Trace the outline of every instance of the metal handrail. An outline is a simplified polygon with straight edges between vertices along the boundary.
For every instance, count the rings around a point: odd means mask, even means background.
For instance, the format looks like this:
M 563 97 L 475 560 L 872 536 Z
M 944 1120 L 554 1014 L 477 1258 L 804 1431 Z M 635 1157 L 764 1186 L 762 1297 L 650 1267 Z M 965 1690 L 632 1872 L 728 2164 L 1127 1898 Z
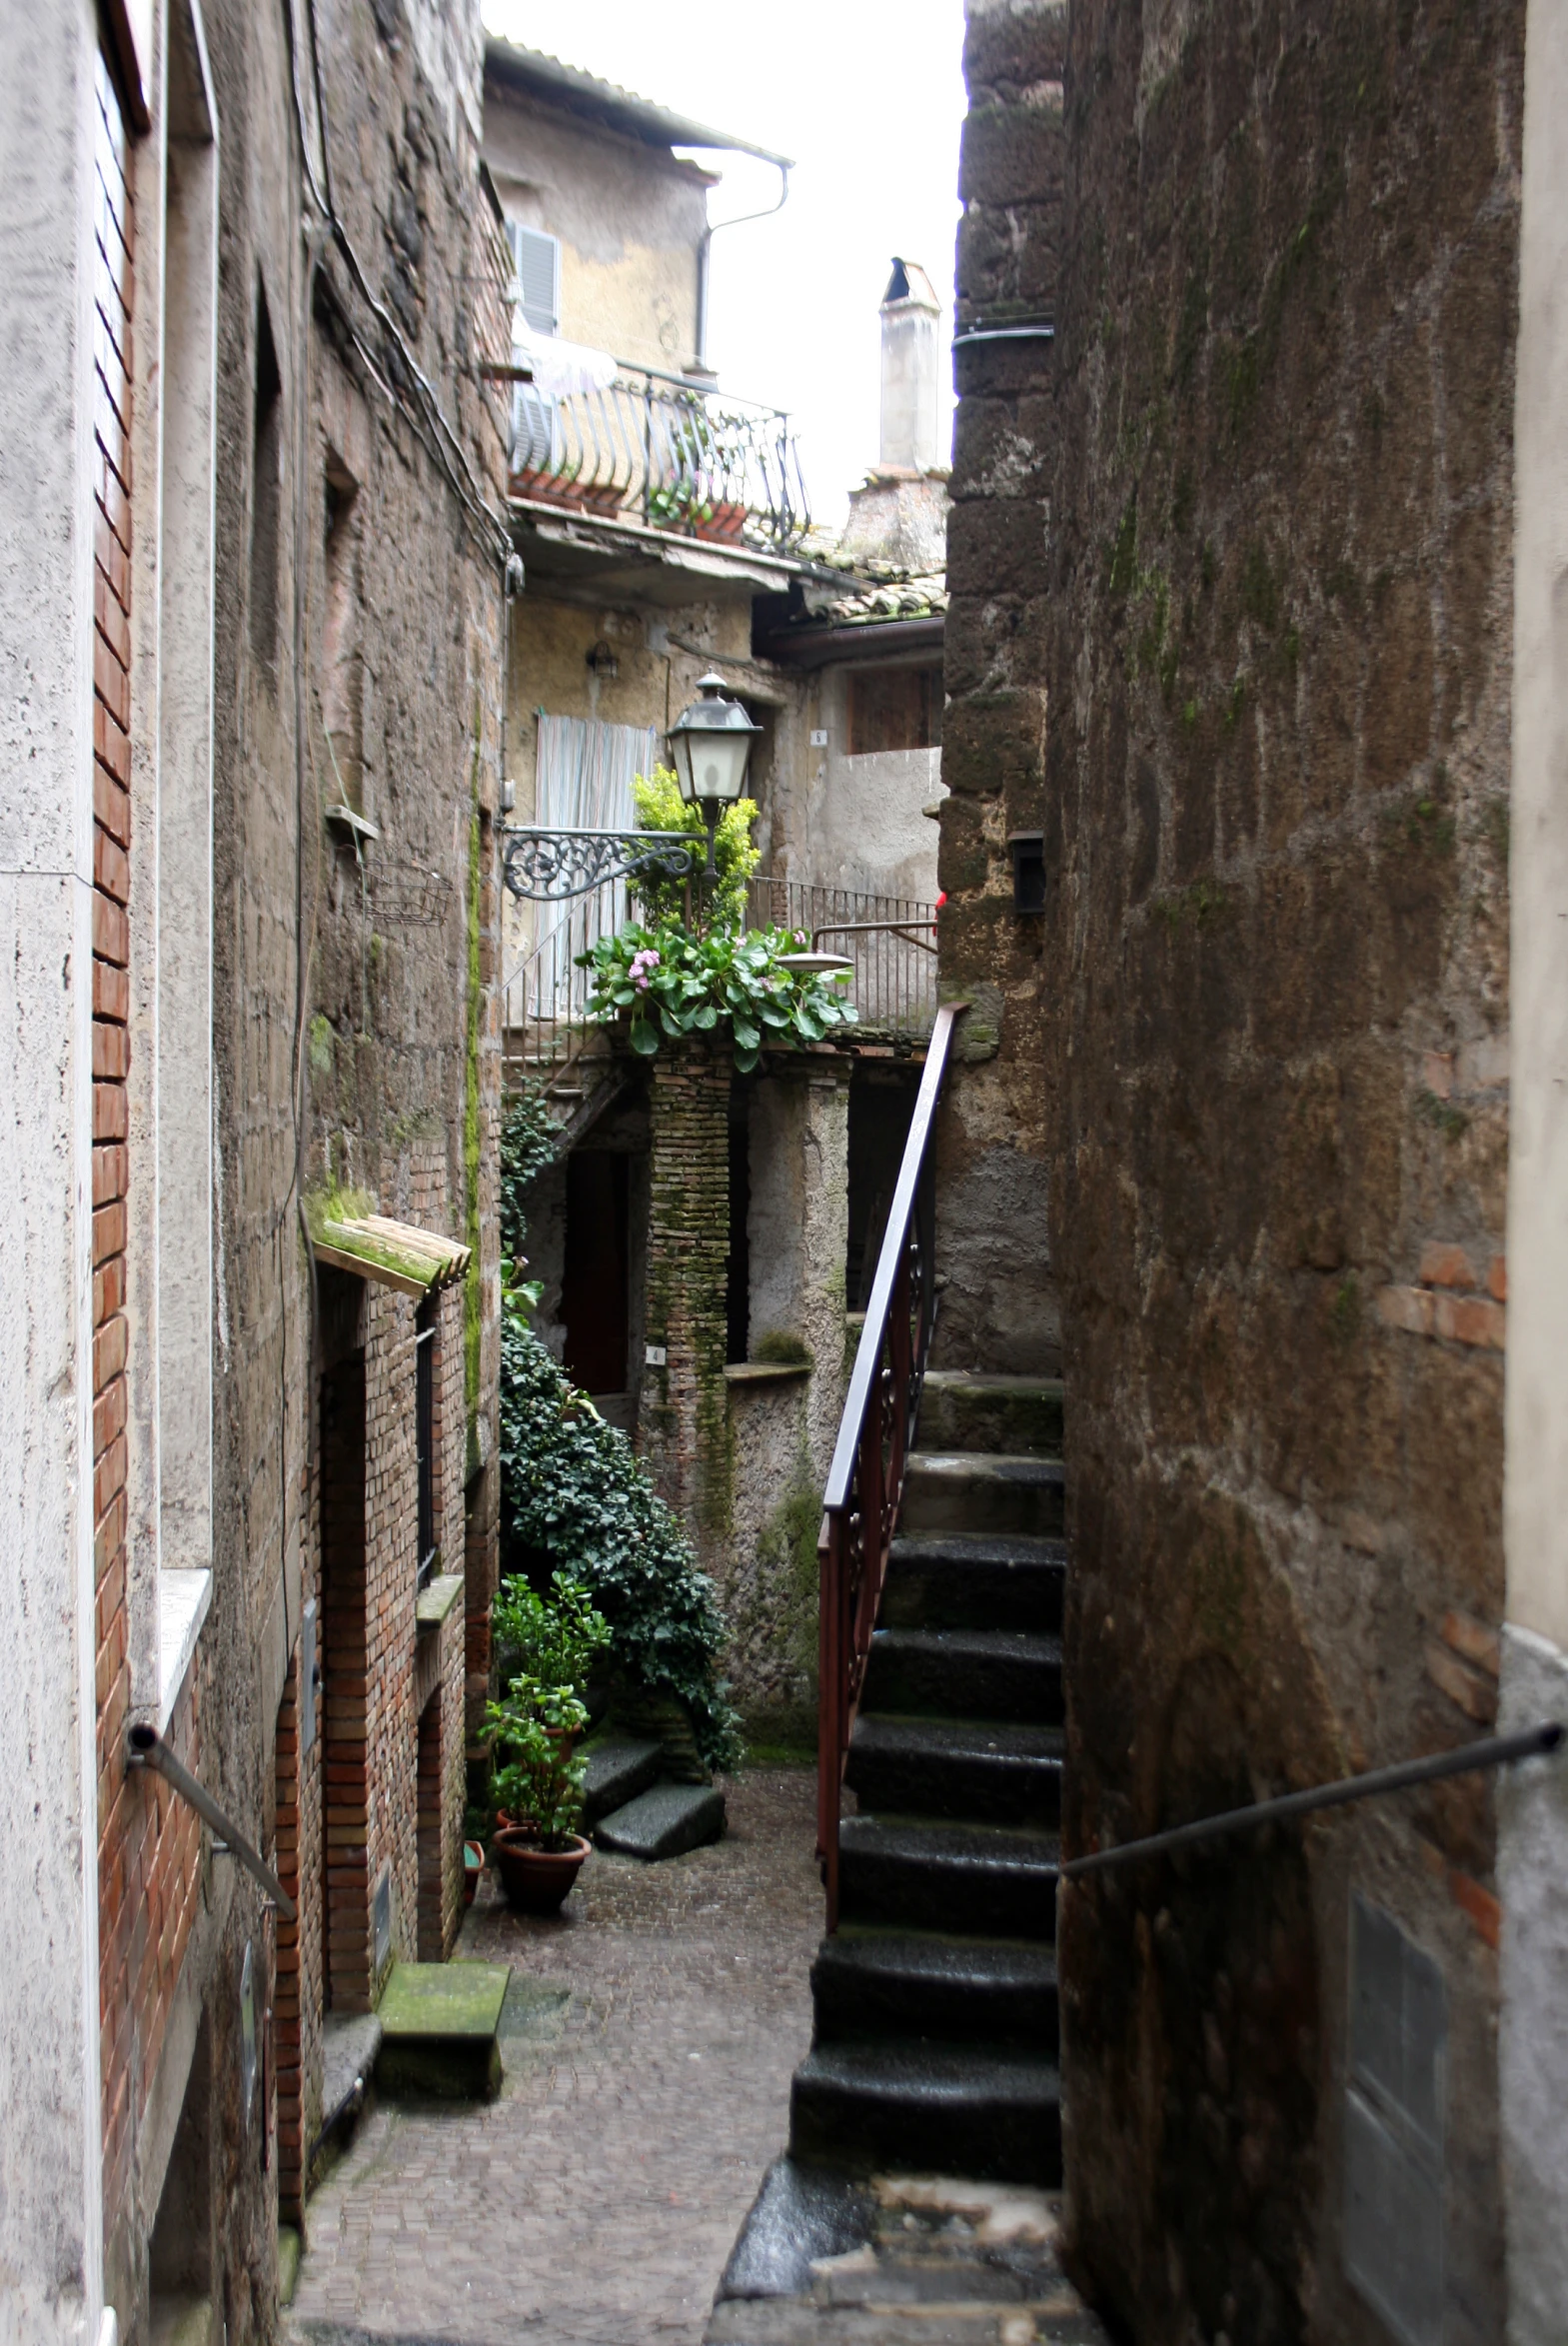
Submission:
M 1069 1860 L 1059 1868 L 1063 1879 L 1071 1880 L 1157 1854 L 1165 1854 L 1203 1842 L 1456 1775 L 1484 1770 L 1556 1751 L 1564 1742 L 1565 1730 L 1561 1723 L 1551 1721 L 1505 1736 L 1479 1739 L 1449 1752 L 1430 1755 L 1259 1802 Z
M 274 1872 L 193 1774 L 178 1760 L 160 1734 L 151 1724 L 137 1723 L 128 1728 L 128 1765 L 153 1768 L 209 1825 L 217 1837 L 215 1849 L 233 1854 L 273 1901 L 285 1921 L 297 1919 L 297 1907 Z
M 828 1933 L 837 1928 L 839 1883 L 839 1802 L 849 1740 L 862 1689 L 935 1317 L 932 1201 L 926 1173 L 955 1021 L 969 1005 L 949 1003 L 937 1012 L 896 1181 L 825 1488 L 819 1543 L 818 1851 L 826 1896 Z

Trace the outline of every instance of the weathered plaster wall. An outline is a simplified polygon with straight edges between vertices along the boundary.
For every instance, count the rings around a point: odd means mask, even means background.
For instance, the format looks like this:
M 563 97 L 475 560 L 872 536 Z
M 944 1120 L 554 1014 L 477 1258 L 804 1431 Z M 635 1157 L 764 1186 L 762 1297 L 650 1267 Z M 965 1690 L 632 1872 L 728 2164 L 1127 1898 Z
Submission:
M 0 1619 L 13 1677 L 0 1744 L 12 1793 L 0 1814 L 0 1959 L 8 1991 L 0 2012 L 0 2086 L 8 2112 L 0 2192 L 0 2253 L 16 2335 L 63 2341 L 97 2320 L 101 2304 L 97 1899 L 91 1392 L 93 753 L 93 160 L 95 21 L 85 5 L 39 13 L 11 4 L 0 15 L 8 72 L 0 89 L 0 246 L 6 255 L 0 358 L 10 445 L 29 457 L 0 471 L 0 1010 L 6 1108 L 0 1156 L 13 1232 L 0 1358 L 0 1400 L 27 1442 L 9 1442 L 0 1492 L 0 1531 L 6 1555 Z
M 1124 1837 L 1273 1788 L 1468 1739 L 1493 1718 L 1502 1594 L 1501 1457 L 1512 382 L 1522 10 L 1294 5 L 1264 17 L 1085 0 L 1077 8 L 970 6 L 959 308 L 1055 313 L 1056 340 L 971 351 L 957 426 L 944 761 L 944 979 L 993 976 L 1002 997 L 998 1093 L 1017 1032 L 1022 1135 L 1040 1135 L 1067 1383 L 1069 1843 Z M 1141 2339 L 1370 2340 L 1383 2333 L 1341 2266 L 1346 1898 L 1362 1887 L 1440 1964 L 1449 2003 L 1444 2335 L 1490 2340 L 1504 2318 L 1495 2061 L 1497 1908 L 1491 1788 L 1485 1778 L 1176 1874 L 1169 1868 L 1064 1899 L 1061 1928 L 1072 2225 L 1087 2272 Z M 1031 978 L 1000 848 L 1008 829 L 1044 829 L 1048 894 Z M 949 1137 L 975 1080 L 960 1071 Z
M 1509 1726 L 1568 1717 L 1568 1465 L 1562 1366 L 1568 1275 L 1562 1200 L 1568 1192 L 1568 165 L 1560 130 L 1568 100 L 1568 24 L 1559 8 L 1536 4 L 1528 12 L 1525 70 L 1519 338 L 1516 410 L 1511 987 L 1514 1006 L 1508 1222 L 1511 1270 L 1504 1508 L 1507 1574 L 1501 1709 Z M 1568 1872 L 1568 1773 L 1559 1759 L 1516 1772 L 1500 1791 L 1498 1870 L 1504 1908 L 1500 2050 L 1511 2346 L 1540 2346 L 1568 2332 L 1568 1945 L 1560 1887 Z
M 493 66 L 486 83 L 485 152 L 509 217 L 562 239 L 560 332 L 568 339 L 609 351 L 618 357 L 678 374 L 697 358 L 697 257 L 707 222 L 707 192 L 714 175 L 623 134 L 570 118 L 508 86 L 503 68 Z
M 804 883 L 933 903 L 936 892 L 937 830 L 922 811 L 943 796 L 940 748 L 849 756 L 848 669 L 833 667 L 784 680 L 790 696 L 787 720 L 777 727 L 772 785 L 760 802 L 759 840 L 767 872 Z M 811 742 L 813 731 L 827 734 L 826 745 Z

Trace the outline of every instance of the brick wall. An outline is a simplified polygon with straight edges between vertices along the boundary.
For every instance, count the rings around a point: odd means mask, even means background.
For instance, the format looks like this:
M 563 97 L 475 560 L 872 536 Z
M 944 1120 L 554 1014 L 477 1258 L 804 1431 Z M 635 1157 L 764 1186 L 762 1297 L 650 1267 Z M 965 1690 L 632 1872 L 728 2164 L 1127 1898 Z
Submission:
M 365 1534 L 367 1563 L 365 1584 L 367 1852 L 371 1896 L 385 1869 L 390 1869 L 393 1887 L 393 1953 L 413 1958 L 417 1941 L 418 1883 L 416 1792 L 417 1722 L 413 1706 L 418 1562 L 418 1486 L 415 1375 L 415 1299 L 371 1281 L 366 1294 Z
M 130 956 L 128 908 L 132 883 L 131 646 L 132 468 L 130 454 L 135 229 L 125 122 L 110 71 L 100 55 L 95 89 L 94 432 L 97 456 L 94 525 L 94 1111 L 93 1271 L 94 1515 L 96 1527 L 100 2006 L 105 2238 L 111 2245 L 129 2218 L 136 2126 L 161 2053 L 169 2011 L 194 1923 L 201 1878 L 201 1830 L 196 1816 L 150 1773 L 127 1770 L 125 1755 L 130 1693 L 127 1622 L 128 1314 L 138 1303 L 127 1281 L 127 1215 L 133 1173 L 128 1147 Z M 187 1767 L 199 1764 L 199 1711 L 195 1674 L 167 1731 Z
M 1055 314 L 1056 342 L 983 345 L 963 356 L 950 549 L 942 866 L 944 983 L 990 979 L 1039 1079 L 1034 1106 L 1061 1299 L 1070 1527 L 1068 1836 L 1118 1839 L 1269 1790 L 1464 1741 L 1491 1717 L 1501 1591 L 1511 418 L 1522 8 L 1294 5 L 1264 16 L 1088 0 L 971 14 L 959 315 Z M 1073 2222 L 1092 2275 L 1140 2338 L 1370 2339 L 1374 2321 L 1345 2283 L 1338 2245 L 1348 1892 L 1359 1886 L 1439 1959 L 1449 1992 L 1448 2338 L 1477 2346 L 1503 2322 L 1495 2121 L 1493 1793 L 1479 1778 L 1175 1876 L 1169 1869 L 1063 1900 L 1061 1948 Z M 1007 905 L 1006 831 L 1043 829 L 1048 890 L 1032 991 Z
M 647 1282 L 647 1342 L 667 1349 L 667 1365 L 644 1367 L 637 1441 L 661 1494 L 693 1529 L 705 1565 L 729 1528 L 732 1460 L 725 1379 L 729 1234 L 729 1109 L 732 1069 L 729 1053 L 665 1045 L 654 1064 L 651 1095 L 651 1209 Z

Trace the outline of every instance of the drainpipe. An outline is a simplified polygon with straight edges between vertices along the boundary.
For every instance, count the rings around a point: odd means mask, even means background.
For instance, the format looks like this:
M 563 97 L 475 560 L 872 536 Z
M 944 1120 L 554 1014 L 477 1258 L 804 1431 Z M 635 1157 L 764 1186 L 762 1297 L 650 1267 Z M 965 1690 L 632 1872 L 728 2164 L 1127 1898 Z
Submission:
M 694 372 L 709 373 L 708 340 L 712 240 L 720 230 L 774 216 L 784 208 L 788 196 L 791 163 L 778 159 L 776 167 L 780 170 L 781 186 L 777 202 L 752 213 L 714 223 L 706 223 L 698 250 L 697 271 L 697 348 Z

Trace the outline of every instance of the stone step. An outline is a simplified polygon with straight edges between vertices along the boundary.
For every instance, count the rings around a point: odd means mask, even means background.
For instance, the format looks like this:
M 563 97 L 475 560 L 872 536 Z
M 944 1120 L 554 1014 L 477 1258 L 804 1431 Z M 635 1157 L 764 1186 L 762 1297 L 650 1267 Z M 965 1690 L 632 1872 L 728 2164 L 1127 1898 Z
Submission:
M 934 1629 L 878 1628 L 872 1635 L 861 1712 L 888 1712 L 1024 1722 L 1042 1726 L 1058 1724 L 1063 1716 L 1061 1641 L 1057 1635 L 984 1628 Z
M 977 1939 L 848 1925 L 821 1943 L 811 1974 L 817 2043 L 884 2036 L 915 2037 L 1031 2048 L 1038 2055 L 1054 2056 L 1059 2041 L 1056 1957 L 1051 1947 L 1021 1941 Z
M 383 2094 L 452 2099 L 493 2099 L 503 2079 L 498 2032 L 512 1966 L 459 1960 L 449 1963 L 396 1963 L 377 2009 L 383 2035 L 376 2064 L 376 2084 Z
M 585 1751 L 584 1812 L 585 1829 L 590 1830 L 599 1819 L 629 1803 L 658 1780 L 663 1760 L 662 1746 L 655 1740 L 608 1733 Z
M 927 1369 L 922 1386 L 916 1440 L 921 1447 L 939 1451 L 975 1450 L 1017 1454 L 1061 1455 L 1063 1426 L 1063 1386 L 1060 1379 Z
M 1062 1539 L 950 1534 L 898 1535 L 892 1542 L 879 1619 L 884 1627 L 983 1627 L 1051 1632 L 1061 1630 L 1067 1546 Z
M 845 1921 L 911 1926 L 918 1930 L 949 1931 L 957 1918 L 977 1937 L 1013 1937 L 1038 1942 L 1053 1942 L 1060 1841 L 1056 1835 L 998 1826 L 933 1823 L 905 1817 L 856 1816 L 844 1818 L 840 1826 L 840 1913 Z
M 790 2155 L 798 2160 L 827 2156 L 862 2169 L 893 2163 L 904 2174 L 914 2169 L 1054 2186 L 1061 2178 L 1059 2077 L 1055 2065 L 1045 2060 L 908 2038 L 817 2046 L 796 2069 L 791 2088 Z
M 1063 1469 L 1060 1461 L 1024 1454 L 989 1453 L 975 1450 L 915 1450 L 909 1454 L 899 1528 L 906 1533 L 935 1533 L 1059 1535 L 1063 1527 Z
M 723 1837 L 726 1823 L 725 1795 L 713 1787 L 661 1782 L 600 1820 L 594 1836 L 600 1848 L 652 1862 L 675 1857 Z
M 1060 1727 L 1019 1725 L 998 1720 L 905 1716 L 862 1710 L 854 1726 L 844 1780 L 857 1796 L 861 1814 L 875 1811 L 1052 1827 L 1059 1824 L 1064 1734 Z

